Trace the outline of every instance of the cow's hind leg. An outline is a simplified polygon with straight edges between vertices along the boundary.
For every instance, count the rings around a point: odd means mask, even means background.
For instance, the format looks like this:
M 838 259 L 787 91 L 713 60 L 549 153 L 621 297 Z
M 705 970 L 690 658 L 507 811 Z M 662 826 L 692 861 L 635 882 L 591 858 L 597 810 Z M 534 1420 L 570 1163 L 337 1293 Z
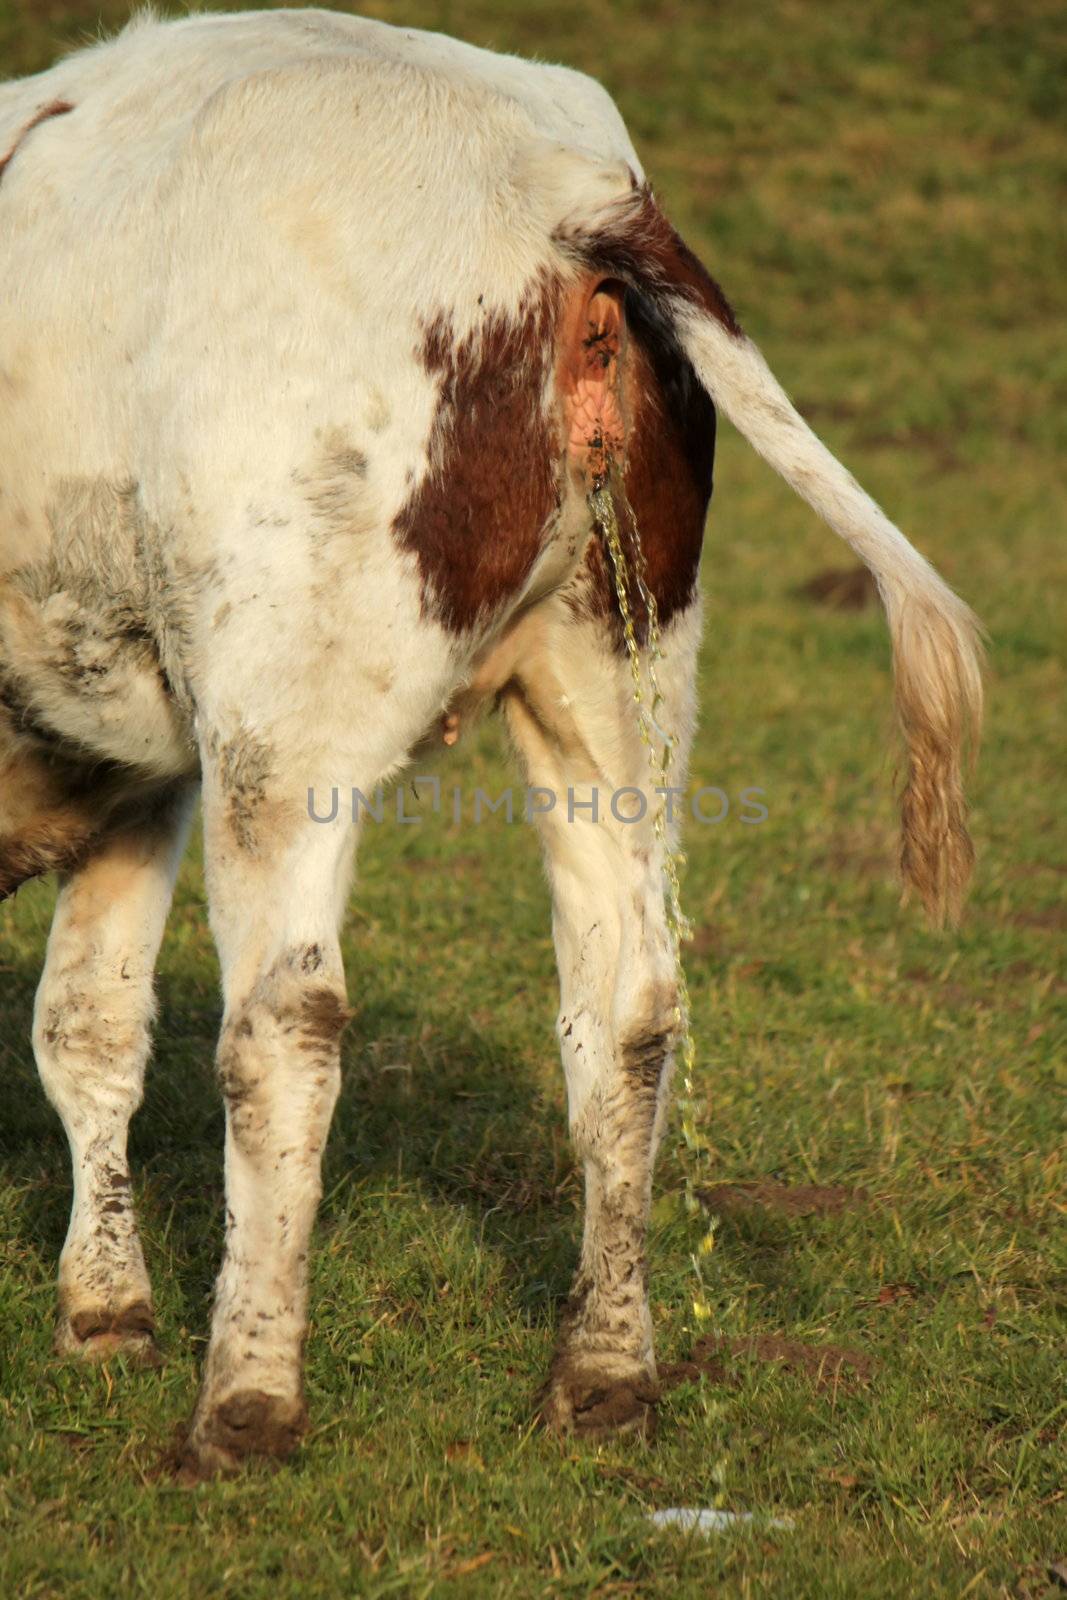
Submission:
M 128 1122 L 141 1100 L 153 1010 L 153 970 L 187 830 L 193 797 L 185 790 L 157 804 L 150 816 L 111 835 L 61 887 L 35 1007 L 34 1048 L 43 1086 L 62 1119 L 72 1153 L 74 1194 L 70 1226 L 61 1256 L 56 1344 L 61 1353 L 103 1360 L 120 1349 L 149 1360 L 154 1356 L 152 1294 L 134 1218 L 126 1151 Z
M 561 1000 L 558 1029 L 568 1092 L 570 1127 L 585 1172 L 586 1212 L 580 1260 L 541 1409 L 552 1428 L 595 1434 L 621 1428 L 650 1429 L 658 1391 L 647 1290 L 646 1238 L 653 1162 L 661 1130 L 678 1021 L 674 959 L 665 916 L 662 847 L 655 834 L 647 749 L 638 734 L 629 666 L 605 623 L 579 620 L 558 600 L 530 620 L 521 666 L 505 698 L 509 725 L 526 767 L 541 828 L 553 894 L 553 929 L 560 974 Z M 695 606 L 674 621 L 665 641 L 667 659 L 659 669 L 666 700 L 659 714 L 678 736 L 674 782 L 680 782 L 692 718 L 692 675 L 697 632 Z
M 220 955 L 225 1006 L 217 1059 L 226 1112 L 225 1162 L 227 1210 L 225 1254 L 216 1289 L 211 1337 L 198 1404 L 184 1444 L 183 1468 L 196 1476 L 234 1471 L 247 1456 L 285 1457 L 296 1447 L 307 1425 L 302 1372 L 311 1230 L 321 1191 L 321 1159 L 340 1083 L 340 1037 L 348 1016 L 338 933 L 349 876 L 354 831 L 341 820 L 317 827 L 300 803 L 304 764 L 293 757 L 290 780 L 255 790 L 234 780 L 234 763 L 204 763 L 205 866 L 213 929 Z

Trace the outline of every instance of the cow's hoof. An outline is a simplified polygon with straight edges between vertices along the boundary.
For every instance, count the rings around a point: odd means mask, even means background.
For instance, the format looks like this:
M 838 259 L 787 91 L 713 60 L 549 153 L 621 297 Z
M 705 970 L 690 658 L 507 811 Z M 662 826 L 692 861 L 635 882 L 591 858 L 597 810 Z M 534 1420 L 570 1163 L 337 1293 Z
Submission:
M 272 1395 L 260 1390 L 250 1389 L 235 1392 L 205 1412 L 198 1413 L 178 1454 L 178 1476 L 188 1482 L 235 1474 L 249 1459 L 260 1458 L 283 1460 L 295 1452 L 307 1427 L 307 1413 L 303 1400 Z
M 163 1362 L 155 1337 L 155 1324 L 152 1310 L 148 1301 L 138 1300 L 118 1310 L 102 1308 L 84 1308 L 70 1314 L 61 1312 L 55 1331 L 55 1349 L 60 1356 L 101 1363 L 119 1354 L 144 1367 L 159 1367 Z
M 557 1357 L 540 1400 L 540 1417 L 552 1432 L 594 1438 L 627 1432 L 650 1438 L 655 1434 L 660 1390 L 656 1379 L 640 1369 L 632 1372 L 598 1370 L 595 1366 Z

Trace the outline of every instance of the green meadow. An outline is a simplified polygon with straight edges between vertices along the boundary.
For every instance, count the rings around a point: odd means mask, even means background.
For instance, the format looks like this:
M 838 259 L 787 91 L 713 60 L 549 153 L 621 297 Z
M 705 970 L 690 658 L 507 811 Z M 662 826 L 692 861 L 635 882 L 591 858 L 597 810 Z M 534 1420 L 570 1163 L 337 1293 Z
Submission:
M 420 826 L 368 826 L 344 936 L 353 1021 L 315 1241 L 308 1385 L 313 1428 L 292 1465 L 192 1489 L 166 1472 L 164 1451 L 194 1400 L 223 1228 L 222 1113 L 212 1060 L 221 1007 L 197 847 L 184 866 L 159 967 L 157 1050 L 130 1146 L 166 1361 L 159 1372 L 61 1366 L 51 1354 L 54 1271 L 70 1203 L 67 1145 L 37 1081 L 28 1034 L 55 886 L 33 883 L 0 913 L 0 1595 L 25 1600 L 185 1597 L 747 1596 L 1053 1600 L 1067 1585 L 1067 1271 L 1064 1138 L 1067 852 L 1064 833 L 1065 323 L 1067 28 L 1054 0 L 752 0 L 748 5 L 668 0 L 369 0 L 365 13 L 584 68 L 615 94 L 661 199 L 813 425 L 983 618 L 990 632 L 987 732 L 972 787 L 978 874 L 962 928 L 934 934 L 897 887 L 889 643 L 876 607 L 832 603 L 850 554 L 724 424 L 703 565 L 706 619 L 694 777 L 735 801 L 721 825 L 689 827 L 683 898 L 697 930 L 687 953 L 716 1242 L 704 1269 L 712 1320 L 696 1324 L 676 1126 L 658 1168 L 650 1286 L 661 1361 L 676 1364 L 653 1442 L 561 1443 L 533 1426 L 533 1405 L 576 1254 L 581 1194 L 566 1135 L 547 891 L 533 830 L 499 816 L 456 824 L 407 791 Z M 0 0 L 0 73 L 30 73 L 127 12 L 124 5 Z M 491 721 L 441 763 L 442 783 L 495 792 L 518 779 Z M 654 1529 L 649 1513 L 672 1505 L 754 1512 L 754 1522 L 708 1535 Z M 761 787 L 767 821 L 743 826 L 736 797 Z

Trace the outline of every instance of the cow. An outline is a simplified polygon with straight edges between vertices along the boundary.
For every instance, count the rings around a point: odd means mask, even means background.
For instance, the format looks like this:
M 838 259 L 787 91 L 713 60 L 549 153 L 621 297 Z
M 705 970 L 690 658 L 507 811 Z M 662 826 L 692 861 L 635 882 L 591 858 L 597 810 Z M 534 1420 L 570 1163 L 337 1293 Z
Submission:
M 653 745 L 672 735 L 673 782 L 681 784 L 694 723 L 700 563 L 719 409 L 873 572 L 889 620 L 904 759 L 901 869 L 936 921 L 956 915 L 973 860 L 960 772 L 982 708 L 976 619 L 807 427 L 740 326 L 723 291 L 664 216 L 612 99 L 585 75 L 346 15 L 298 9 L 134 21 L 121 32 L 0 93 L 0 893 L 51 869 L 61 882 L 32 1024 L 39 1074 L 71 1144 L 74 1204 L 59 1267 L 57 1351 L 90 1360 L 155 1354 L 153 1300 L 132 1207 L 126 1128 L 140 1101 L 152 1027 L 154 965 L 197 794 L 202 802 L 206 887 L 224 994 L 216 1067 L 225 1105 L 226 1237 L 201 1388 L 182 1451 L 183 1471 L 210 1475 L 292 1452 L 304 1431 L 308 1253 L 349 1010 L 339 944 L 358 827 L 314 825 L 305 796 L 343 782 L 369 795 L 430 742 L 451 743 L 483 705 L 499 707 L 529 784 L 577 802 L 537 811 L 552 899 L 569 1126 L 585 1182 L 584 1239 L 539 1412 L 550 1429 L 582 1433 L 651 1428 L 658 1393 L 645 1267 L 651 1178 L 682 1014 L 663 872 L 676 826 L 595 806 L 595 792 L 652 794 L 626 643 L 659 660 Z M 596 505 L 608 497 L 644 576 L 627 625 Z

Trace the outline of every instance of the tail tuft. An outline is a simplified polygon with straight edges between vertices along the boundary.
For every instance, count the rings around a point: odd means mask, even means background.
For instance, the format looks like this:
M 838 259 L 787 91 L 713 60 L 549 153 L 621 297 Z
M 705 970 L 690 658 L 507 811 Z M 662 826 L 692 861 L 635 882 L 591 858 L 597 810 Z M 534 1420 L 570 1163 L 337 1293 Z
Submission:
M 982 713 L 981 646 L 978 622 L 964 605 L 951 595 L 952 605 L 933 605 L 928 598 L 904 598 L 892 623 L 896 710 L 907 753 L 907 770 L 901 797 L 902 832 L 900 862 L 905 889 L 917 892 L 933 925 L 958 922 L 976 856 L 968 830 L 962 771 L 967 755 L 976 752 Z

